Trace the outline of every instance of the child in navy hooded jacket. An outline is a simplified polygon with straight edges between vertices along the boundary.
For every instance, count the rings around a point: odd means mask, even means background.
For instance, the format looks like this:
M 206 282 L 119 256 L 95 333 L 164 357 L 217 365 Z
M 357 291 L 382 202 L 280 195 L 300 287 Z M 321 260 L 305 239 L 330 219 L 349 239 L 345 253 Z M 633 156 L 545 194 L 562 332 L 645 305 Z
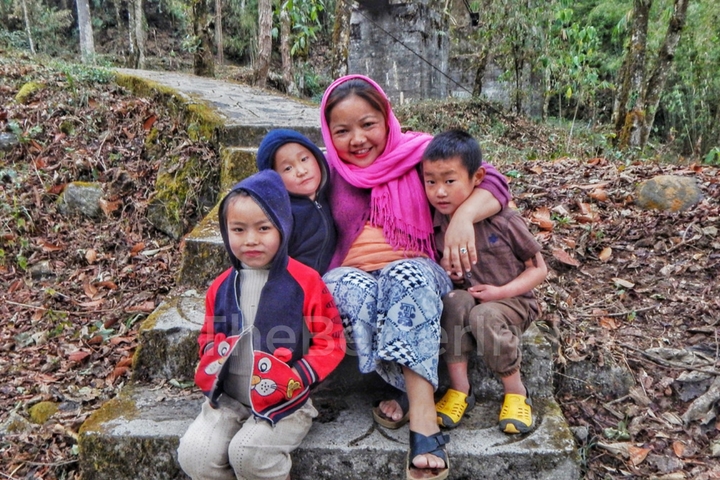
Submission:
M 270 131 L 262 141 L 257 154 L 257 165 L 259 170 L 271 169 L 279 173 L 289 193 L 294 221 L 294 228 L 289 241 L 288 252 L 291 257 L 313 268 L 322 275 L 326 272 L 336 246 L 337 235 L 327 195 L 329 179 L 329 169 L 327 161 L 318 147 L 303 135 L 296 131 L 287 129 L 276 129 Z
M 220 204 L 220 229 L 232 266 L 215 279 L 207 292 L 205 320 L 199 338 L 201 360 L 195 375 L 196 383 L 208 397 L 199 415 L 182 438 L 178 450 L 178 460 L 184 471 L 193 478 L 260 478 L 287 479 L 291 468 L 290 453 L 300 445 L 317 413 L 309 397 L 310 390 L 330 374 L 344 357 L 345 343 L 339 315 L 331 295 L 317 272 L 288 256 L 287 246 L 292 226 L 292 215 L 288 196 L 280 176 L 271 169 L 249 177 L 236 185 Z

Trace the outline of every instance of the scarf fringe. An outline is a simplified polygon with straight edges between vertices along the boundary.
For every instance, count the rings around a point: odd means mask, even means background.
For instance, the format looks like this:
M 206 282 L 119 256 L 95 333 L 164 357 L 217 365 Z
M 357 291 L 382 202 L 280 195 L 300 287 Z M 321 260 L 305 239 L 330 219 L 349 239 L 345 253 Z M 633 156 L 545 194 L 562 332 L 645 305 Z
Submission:
M 384 237 L 394 250 L 402 250 L 410 252 L 422 252 L 428 255 L 430 259 L 436 260 L 433 230 L 429 231 L 417 226 L 409 224 L 402 220 L 393 216 L 387 202 L 374 202 L 371 206 L 370 224 L 375 227 L 382 227 Z M 381 208 L 382 204 L 386 208 Z

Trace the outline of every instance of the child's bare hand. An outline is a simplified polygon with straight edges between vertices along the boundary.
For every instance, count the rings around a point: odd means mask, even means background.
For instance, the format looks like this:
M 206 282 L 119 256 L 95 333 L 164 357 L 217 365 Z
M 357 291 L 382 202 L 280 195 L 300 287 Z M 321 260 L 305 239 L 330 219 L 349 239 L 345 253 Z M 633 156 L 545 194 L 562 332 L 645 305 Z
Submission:
M 502 293 L 502 288 L 492 285 L 482 284 L 480 285 L 476 285 L 469 288 L 468 287 L 468 291 L 473 297 L 481 302 L 487 302 L 504 299 L 506 297 Z

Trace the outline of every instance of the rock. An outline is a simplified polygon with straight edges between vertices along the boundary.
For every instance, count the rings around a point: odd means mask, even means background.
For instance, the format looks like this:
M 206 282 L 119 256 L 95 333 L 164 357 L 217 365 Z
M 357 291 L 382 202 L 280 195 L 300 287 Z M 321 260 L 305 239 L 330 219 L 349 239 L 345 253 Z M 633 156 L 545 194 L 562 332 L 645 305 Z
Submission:
M 589 428 L 586 426 L 574 426 L 570 428 L 574 436 L 578 442 L 582 444 L 588 439 L 589 435 Z
M 33 428 L 32 424 L 25 419 L 25 418 L 13 411 L 9 414 L 7 420 L 0 425 L 0 438 L 6 435 L 11 435 L 23 433 L 31 431 Z
M 44 401 L 32 406 L 29 410 L 30 420 L 36 424 L 43 424 L 53 415 L 58 411 L 58 406 L 56 403 L 48 401 Z
M 696 204 L 702 199 L 703 196 L 694 178 L 688 177 L 672 175 L 662 175 L 641 183 L 637 188 L 636 193 L 636 203 L 642 208 L 648 210 L 652 209 L 666 211 L 676 212 L 685 210 Z
M 103 193 L 102 185 L 98 183 L 76 182 L 72 182 L 66 186 L 62 194 L 58 200 L 60 211 L 64 214 L 80 213 L 91 218 L 98 218 L 102 213 L 100 203 Z
M 627 395 L 635 382 L 632 373 L 627 369 L 621 366 L 608 364 L 601 366 L 589 360 L 584 360 L 577 362 L 573 362 L 568 364 L 563 375 L 559 379 L 559 391 L 573 395 L 581 396 L 593 393 L 598 393 L 604 396 L 616 398 Z
M 43 84 L 36 82 L 28 82 L 21 87 L 19 91 L 15 97 L 16 102 L 19 104 L 25 104 L 29 103 L 35 93 L 40 90 L 44 88 Z
M 32 279 L 37 280 L 41 280 L 55 276 L 48 260 L 44 260 L 39 262 L 31 267 L 30 267 L 29 271 Z
M 12 149 L 16 145 L 19 143 L 16 135 L 11 133 L 6 133 L 2 132 L 4 133 L 0 133 L 0 151 L 8 151 Z

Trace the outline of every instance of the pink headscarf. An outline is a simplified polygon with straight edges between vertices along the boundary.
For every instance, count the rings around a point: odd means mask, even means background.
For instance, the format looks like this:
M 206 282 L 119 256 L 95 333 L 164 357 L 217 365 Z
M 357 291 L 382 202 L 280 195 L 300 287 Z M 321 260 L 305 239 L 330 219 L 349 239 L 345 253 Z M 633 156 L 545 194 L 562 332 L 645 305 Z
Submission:
M 370 221 L 373 226 L 382 226 L 385 238 L 393 248 L 411 251 L 422 251 L 433 257 L 434 253 L 432 244 L 433 228 L 429 209 L 422 182 L 416 168 L 427 145 L 432 139 L 432 135 L 416 132 L 402 132 L 400 124 L 392 111 L 390 103 L 381 87 L 370 78 L 360 75 L 348 75 L 335 80 L 325 91 L 320 108 L 322 136 L 327 150 L 327 160 L 346 181 L 357 188 L 371 189 Z M 382 154 L 370 165 L 363 168 L 347 163 L 340 159 L 333 144 L 327 118 L 325 118 L 325 107 L 330 93 L 339 85 L 352 79 L 361 79 L 379 91 L 385 100 L 388 114 L 387 123 L 388 133 L 386 146 Z

